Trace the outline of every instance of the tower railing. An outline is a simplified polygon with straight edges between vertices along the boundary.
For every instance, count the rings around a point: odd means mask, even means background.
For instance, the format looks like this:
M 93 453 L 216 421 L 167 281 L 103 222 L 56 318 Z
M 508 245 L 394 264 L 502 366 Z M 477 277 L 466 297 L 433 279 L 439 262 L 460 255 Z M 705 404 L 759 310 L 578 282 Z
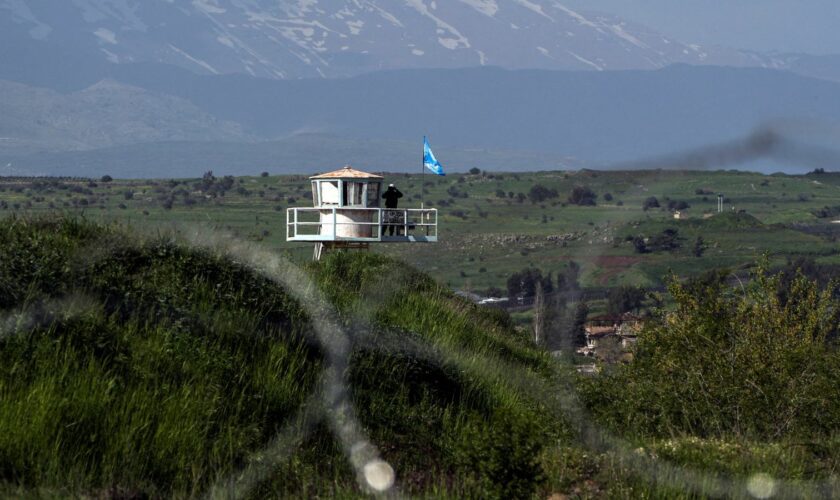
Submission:
M 296 207 L 287 209 L 286 234 L 287 241 L 329 242 L 339 241 L 358 242 L 436 242 L 438 235 L 438 209 L 405 209 L 336 207 L 332 208 Z

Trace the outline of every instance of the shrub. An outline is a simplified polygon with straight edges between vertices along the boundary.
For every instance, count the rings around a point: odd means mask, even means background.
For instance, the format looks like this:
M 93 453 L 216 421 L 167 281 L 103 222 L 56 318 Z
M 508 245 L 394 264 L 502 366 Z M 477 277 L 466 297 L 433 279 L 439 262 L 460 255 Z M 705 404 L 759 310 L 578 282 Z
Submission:
M 589 407 L 601 421 L 611 426 L 646 435 L 668 436 L 684 433 L 705 437 L 739 436 L 764 439 L 807 438 L 832 435 L 840 424 L 840 355 L 826 340 L 837 324 L 840 305 L 829 290 L 820 291 L 815 283 L 800 275 L 790 284 L 788 301 L 783 302 L 778 298 L 779 276 L 770 276 L 762 266 L 745 289 L 727 287 L 724 272 L 684 284 L 672 277 L 668 289 L 675 303 L 673 311 L 659 311 L 643 328 L 631 364 L 619 367 L 612 373 L 584 382 L 582 394 Z
M 659 202 L 656 197 L 647 197 L 649 198 L 645 199 L 642 205 L 643 210 L 647 210 L 653 208 L 659 208 L 660 206 Z
M 569 195 L 568 202 L 575 205 L 584 206 L 595 206 L 596 204 L 597 195 L 589 187 L 583 186 L 575 186 Z
M 557 197 L 558 193 L 556 189 L 550 189 L 543 186 L 539 184 L 534 184 L 530 189 L 527 196 L 533 204 L 540 203 L 548 199 Z

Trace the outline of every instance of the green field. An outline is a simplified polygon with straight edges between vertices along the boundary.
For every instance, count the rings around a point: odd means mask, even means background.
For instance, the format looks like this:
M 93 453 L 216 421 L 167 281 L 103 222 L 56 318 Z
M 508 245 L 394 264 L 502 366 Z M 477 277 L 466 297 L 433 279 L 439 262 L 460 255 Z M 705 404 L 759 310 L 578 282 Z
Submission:
M 825 263 L 840 263 L 840 254 L 834 241 L 840 226 L 829 223 L 840 215 L 816 216 L 814 211 L 840 205 L 840 174 L 772 175 L 733 171 L 631 171 L 615 172 L 581 171 L 565 172 L 455 174 L 444 177 L 386 173 L 386 182 L 395 182 L 405 194 L 401 207 L 419 207 L 422 201 L 440 211 L 440 240 L 438 244 L 374 245 L 377 252 L 400 258 L 454 288 L 481 291 L 493 286 L 504 289 L 507 276 L 528 266 L 555 273 L 572 260 L 581 264 L 583 286 L 613 286 L 618 284 L 659 285 L 670 270 L 684 276 L 723 266 L 735 269 L 748 266 L 765 253 L 778 265 L 790 257 L 807 256 Z M 285 243 L 285 207 L 311 206 L 309 180 L 304 176 L 259 176 L 231 179 L 223 194 L 208 191 L 199 179 L 93 182 L 86 180 L 0 178 L 0 215 L 19 216 L 56 212 L 80 215 L 89 220 L 116 221 L 133 229 L 206 227 L 229 232 L 286 253 L 300 263 L 312 258 L 310 245 Z M 678 230 L 679 249 L 638 254 L 629 238 L 636 236 L 651 237 L 669 228 Z M 577 206 L 567 202 L 574 186 L 587 186 L 597 195 L 596 206 Z M 535 204 L 527 197 L 533 186 L 542 186 L 558 194 Z M 667 201 L 688 203 L 682 220 L 675 220 Z M 693 245 L 699 235 L 705 246 L 702 257 L 693 256 Z M 724 193 L 726 214 L 716 214 L 717 193 Z M 662 207 L 642 210 L 643 201 L 655 196 Z

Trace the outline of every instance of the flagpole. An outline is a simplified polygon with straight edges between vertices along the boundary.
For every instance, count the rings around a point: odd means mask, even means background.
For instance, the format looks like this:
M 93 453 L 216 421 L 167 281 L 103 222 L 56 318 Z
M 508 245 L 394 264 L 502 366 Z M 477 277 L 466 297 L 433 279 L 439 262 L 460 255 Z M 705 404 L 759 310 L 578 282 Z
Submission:
M 428 220 L 425 214 L 424 209 L 425 171 L 426 171 L 425 164 L 425 146 L 428 138 L 424 135 L 424 139 L 423 150 L 421 156 L 421 178 L 420 180 L 421 184 L 420 188 L 421 192 L 421 205 L 420 220 L 422 224 L 425 224 Z M 428 235 L 428 228 L 429 227 L 425 226 L 426 231 Z
M 421 155 L 421 178 L 420 180 L 421 184 L 420 188 L 421 192 L 421 219 L 422 221 L 423 214 L 422 210 L 424 209 L 424 190 L 425 168 L 425 146 L 427 138 L 424 135 L 424 140 L 423 151 Z

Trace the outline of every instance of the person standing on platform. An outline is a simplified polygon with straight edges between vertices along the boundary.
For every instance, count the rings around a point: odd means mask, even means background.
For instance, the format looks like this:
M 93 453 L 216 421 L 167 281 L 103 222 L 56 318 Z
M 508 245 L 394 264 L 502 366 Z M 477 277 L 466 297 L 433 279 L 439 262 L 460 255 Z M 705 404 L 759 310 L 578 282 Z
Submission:
M 403 223 L 401 215 L 403 215 L 396 210 L 385 210 L 383 213 L 383 219 L 382 235 L 384 236 L 386 225 L 388 228 L 389 236 L 393 236 L 395 228 L 400 224 Z M 404 196 L 395 186 L 394 184 L 389 184 L 388 189 L 383 193 L 382 198 L 385 199 L 385 207 L 388 209 L 396 209 L 398 206 L 398 199 Z M 399 230 L 397 232 L 399 235 Z

